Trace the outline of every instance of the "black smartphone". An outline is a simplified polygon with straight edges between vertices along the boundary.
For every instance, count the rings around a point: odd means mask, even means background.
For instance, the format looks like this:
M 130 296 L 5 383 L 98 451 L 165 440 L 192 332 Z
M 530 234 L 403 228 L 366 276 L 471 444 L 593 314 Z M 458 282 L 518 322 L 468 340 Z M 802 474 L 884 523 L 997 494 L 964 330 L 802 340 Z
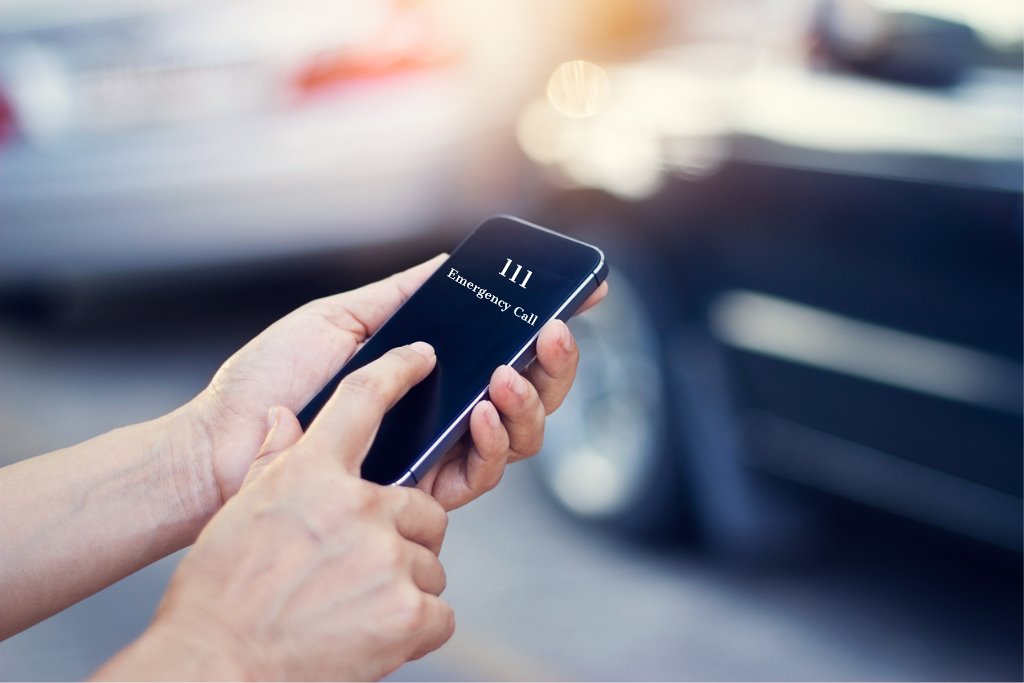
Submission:
M 464 239 L 443 264 L 364 344 L 297 416 L 305 430 L 345 376 L 381 356 L 390 349 L 421 340 L 433 345 L 438 362 L 429 376 L 409 391 L 386 415 L 361 469 L 362 478 L 382 484 L 414 485 L 444 452 L 466 433 L 472 408 L 485 397 L 492 372 L 503 363 L 521 371 L 535 358 L 535 341 L 543 325 L 553 318 L 568 319 L 598 287 L 608 274 L 604 256 L 598 248 L 514 217 L 502 215 L 486 220 Z

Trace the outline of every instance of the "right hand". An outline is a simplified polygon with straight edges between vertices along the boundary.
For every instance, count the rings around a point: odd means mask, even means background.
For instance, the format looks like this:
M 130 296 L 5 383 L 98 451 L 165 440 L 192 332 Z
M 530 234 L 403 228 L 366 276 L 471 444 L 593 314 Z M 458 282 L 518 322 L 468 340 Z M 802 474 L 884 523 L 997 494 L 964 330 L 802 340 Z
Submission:
M 153 623 L 141 639 L 96 675 L 134 678 L 219 676 L 267 679 L 375 679 L 443 645 L 454 632 L 453 610 L 438 597 L 445 586 L 445 575 L 438 557 L 448 518 L 442 506 L 415 488 L 379 486 L 360 479 L 359 470 L 386 410 L 433 369 L 436 359 L 428 344 L 397 348 L 347 377 L 304 435 L 293 413 L 283 406 L 270 411 L 273 425 L 240 490 L 207 525 L 173 577 Z M 206 670 L 182 670 L 181 661 L 216 663 Z

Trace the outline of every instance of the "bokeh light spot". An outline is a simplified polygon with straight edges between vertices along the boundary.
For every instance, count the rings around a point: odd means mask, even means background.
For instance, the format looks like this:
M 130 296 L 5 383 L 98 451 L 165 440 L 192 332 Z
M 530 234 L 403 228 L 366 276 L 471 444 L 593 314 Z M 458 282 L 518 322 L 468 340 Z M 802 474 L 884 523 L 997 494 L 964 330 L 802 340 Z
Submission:
M 574 118 L 584 118 L 592 116 L 604 109 L 609 100 L 610 84 L 606 71 L 596 64 L 581 60 L 577 60 L 564 63 L 557 67 L 548 82 L 547 91 L 548 98 L 556 110 L 565 115 Z

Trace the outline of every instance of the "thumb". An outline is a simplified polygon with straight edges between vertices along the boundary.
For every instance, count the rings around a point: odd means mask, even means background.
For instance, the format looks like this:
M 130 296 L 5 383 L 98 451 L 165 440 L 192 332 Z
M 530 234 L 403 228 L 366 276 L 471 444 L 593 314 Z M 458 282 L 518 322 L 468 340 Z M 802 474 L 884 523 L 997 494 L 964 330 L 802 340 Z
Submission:
M 301 426 L 297 418 L 288 408 L 281 406 L 274 406 L 267 413 L 267 435 L 246 477 L 247 481 L 255 477 L 267 467 L 276 457 L 299 441 L 303 434 Z

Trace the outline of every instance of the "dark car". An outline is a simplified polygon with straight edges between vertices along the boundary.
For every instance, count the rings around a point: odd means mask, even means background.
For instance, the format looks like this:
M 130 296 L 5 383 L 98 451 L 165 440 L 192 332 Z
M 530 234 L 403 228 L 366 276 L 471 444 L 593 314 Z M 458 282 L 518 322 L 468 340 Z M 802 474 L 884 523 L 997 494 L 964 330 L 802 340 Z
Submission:
M 688 527 L 713 544 L 750 549 L 801 528 L 810 516 L 809 492 L 822 492 L 1019 551 L 1022 537 L 1022 161 L 1020 60 L 988 49 L 972 27 L 956 25 L 957 68 L 935 42 L 951 35 L 950 20 L 901 15 L 883 31 L 872 69 L 837 49 L 836 14 L 815 13 L 796 49 L 729 41 L 692 42 L 637 61 L 608 66 L 609 104 L 603 112 L 581 122 L 534 110 L 523 116 L 523 148 L 553 182 L 541 218 L 605 246 L 613 270 L 608 303 L 576 323 L 585 353 L 577 387 L 549 431 L 545 456 L 535 461 L 540 478 L 556 500 L 576 516 L 635 533 Z M 533 154 L 538 131 L 566 146 L 556 154 Z M 1019 55 L 1019 40 L 1001 48 Z

